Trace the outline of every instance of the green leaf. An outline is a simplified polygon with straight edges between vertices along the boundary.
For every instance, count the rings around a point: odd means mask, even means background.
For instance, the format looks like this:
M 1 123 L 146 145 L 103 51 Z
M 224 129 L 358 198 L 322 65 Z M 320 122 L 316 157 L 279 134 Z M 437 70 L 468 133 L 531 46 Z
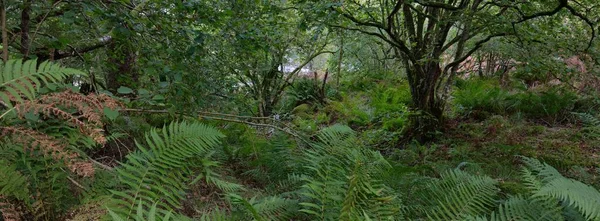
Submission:
M 161 101 L 165 100 L 165 97 L 162 95 L 155 95 L 152 99 L 156 101 Z
M 141 96 L 149 95 L 151 92 L 145 89 L 138 89 L 138 94 Z
M 122 86 L 118 88 L 117 91 L 118 93 L 123 94 L 129 94 L 133 93 L 133 90 L 132 89 L 127 87 Z
M 38 115 L 31 112 L 29 112 L 25 114 L 25 119 L 26 119 L 33 122 L 37 122 L 39 120 L 39 116 Z
M 111 120 L 115 120 L 119 115 L 119 114 L 118 110 L 113 110 L 107 107 L 106 106 L 103 110 L 104 114 L 107 118 Z

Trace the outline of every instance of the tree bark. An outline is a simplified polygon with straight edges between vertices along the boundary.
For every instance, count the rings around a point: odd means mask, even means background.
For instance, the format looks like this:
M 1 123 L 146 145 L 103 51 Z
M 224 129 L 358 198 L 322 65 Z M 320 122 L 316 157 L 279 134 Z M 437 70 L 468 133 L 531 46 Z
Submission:
M 109 44 L 108 49 L 110 51 L 109 56 L 109 60 L 111 67 L 107 74 L 106 81 L 106 85 L 108 90 L 114 93 L 117 92 L 117 89 L 122 86 L 133 88 L 135 87 L 137 83 L 139 78 L 139 74 L 136 68 L 137 56 L 136 51 L 125 42 L 122 40 L 116 41 Z
M 8 39 L 6 19 L 6 0 L 1 0 L 0 3 L 1 3 L 0 8 L 0 16 L 2 28 L 2 43 L 3 49 L 2 58 L 4 62 L 8 61 Z
M 406 69 L 409 80 L 409 84 L 411 89 L 411 94 L 414 108 L 419 112 L 411 117 L 411 124 L 410 131 L 406 131 L 408 136 L 415 139 L 420 142 L 425 142 L 434 138 L 434 132 L 438 131 L 443 120 L 443 100 L 438 97 L 436 91 L 437 83 L 442 73 L 439 62 L 432 62 L 434 61 L 426 63 L 425 65 L 409 65 Z
M 20 26 L 21 30 L 21 47 L 20 51 L 23 55 L 24 58 L 28 58 L 29 54 L 30 47 L 29 34 L 30 12 L 31 12 L 31 0 L 24 0 L 23 2 L 21 14 L 21 22 Z
M 343 52 L 344 42 L 344 37 L 342 34 L 340 41 L 340 48 L 338 61 L 337 68 L 336 85 L 336 87 L 338 87 L 340 86 L 341 70 L 343 56 L 344 50 Z

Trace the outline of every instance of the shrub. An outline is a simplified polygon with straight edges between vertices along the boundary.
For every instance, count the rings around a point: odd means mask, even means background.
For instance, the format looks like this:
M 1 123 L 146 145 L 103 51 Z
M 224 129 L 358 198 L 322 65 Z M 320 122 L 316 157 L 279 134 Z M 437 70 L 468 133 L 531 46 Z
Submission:
M 529 118 L 534 119 L 540 119 L 548 121 L 551 123 L 555 123 L 566 120 L 570 116 L 570 112 L 573 110 L 577 97 L 573 92 L 563 89 L 557 89 L 553 88 L 546 91 L 536 92 L 528 91 L 512 95 L 510 99 L 513 103 L 514 101 L 513 108 L 515 112 L 520 112 Z
M 470 80 L 466 81 L 459 81 L 457 84 L 458 88 L 454 93 L 454 102 L 457 106 L 459 112 L 463 114 L 468 115 L 474 112 L 483 111 L 491 113 L 505 114 L 511 105 L 509 99 L 509 93 L 499 87 L 499 85 L 494 80 Z
M 324 86 L 322 80 L 315 81 L 314 79 L 302 78 L 297 80 L 296 80 L 287 92 L 289 97 L 288 103 L 294 107 L 302 104 L 324 104 L 327 98 L 335 95 L 335 90 L 326 84 Z
M 347 124 L 353 127 L 361 127 L 366 126 L 372 121 L 373 117 L 372 109 L 367 105 L 365 103 L 361 96 L 356 95 L 354 96 L 343 96 L 342 101 L 333 101 L 325 108 L 325 112 L 333 119 L 338 120 L 337 122 Z
M 489 114 L 507 114 L 520 113 L 530 119 L 538 119 L 546 121 L 549 123 L 558 123 L 567 120 L 577 101 L 578 97 L 574 92 L 561 88 L 552 88 L 541 91 L 524 90 L 510 93 L 512 92 L 502 89 L 495 80 L 481 80 L 469 80 L 457 82 L 457 90 L 453 93 L 454 101 L 457 107 L 457 111 L 463 115 L 469 115 L 474 114 L 478 116 Z
M 403 106 L 410 105 L 412 102 L 412 98 L 409 86 L 406 82 L 402 82 L 402 84 L 393 86 L 392 87 L 386 86 L 379 86 L 371 92 L 371 104 L 376 110 L 376 114 L 390 112 L 403 111 Z

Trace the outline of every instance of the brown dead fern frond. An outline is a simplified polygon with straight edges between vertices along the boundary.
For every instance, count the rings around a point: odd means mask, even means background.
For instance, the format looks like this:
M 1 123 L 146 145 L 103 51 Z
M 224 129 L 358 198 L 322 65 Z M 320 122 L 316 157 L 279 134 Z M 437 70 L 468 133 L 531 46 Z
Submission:
M 105 205 L 110 202 L 106 199 L 101 199 L 96 201 L 92 201 L 78 207 L 68 212 L 70 218 L 65 219 L 68 221 L 82 221 L 97 220 L 101 220 L 106 215 L 107 211 Z
M 12 141 L 23 146 L 26 151 L 33 152 L 34 149 L 39 149 L 45 156 L 49 156 L 55 160 L 65 162 L 66 166 L 73 172 L 81 176 L 88 177 L 94 175 L 93 163 L 88 161 L 81 160 L 79 154 L 68 150 L 66 144 L 55 138 L 31 129 L 16 127 L 0 127 L 0 137 L 6 136 Z
M 24 118 L 26 113 L 41 114 L 47 117 L 55 117 L 66 122 L 71 126 L 78 128 L 81 133 L 94 139 L 94 141 L 100 144 L 105 144 L 106 139 L 101 128 L 101 124 L 100 117 L 92 111 L 86 109 L 80 110 L 86 112 L 80 116 L 76 116 L 56 106 L 56 103 L 41 103 L 37 101 L 27 101 L 16 106 L 16 110 L 20 118 Z M 86 116 L 91 118 L 85 118 Z
M 12 203 L 6 198 L 4 196 L 0 195 L 0 212 L 2 213 L 2 217 L 4 221 L 19 221 L 21 220 L 21 216 L 22 214 L 20 209 Z
M 40 113 L 48 117 L 56 117 L 67 122 L 72 126 L 77 127 L 83 134 L 92 138 L 96 143 L 103 144 L 107 143 L 103 131 L 103 124 L 102 120 L 104 107 L 115 109 L 123 106 L 118 101 L 105 94 L 98 95 L 94 94 L 84 95 L 67 90 L 59 93 L 55 93 L 41 96 L 40 98 L 33 101 L 26 101 L 16 106 L 17 113 L 22 119 L 28 111 L 36 114 Z M 71 113 L 64 110 L 68 108 L 76 109 L 76 113 Z

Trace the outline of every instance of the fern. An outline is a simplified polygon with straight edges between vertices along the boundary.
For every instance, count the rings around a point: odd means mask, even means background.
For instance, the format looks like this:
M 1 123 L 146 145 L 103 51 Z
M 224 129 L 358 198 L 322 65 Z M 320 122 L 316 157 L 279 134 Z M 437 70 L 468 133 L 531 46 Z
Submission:
M 559 201 L 563 203 L 563 208 L 573 207 L 583 215 L 587 220 L 600 220 L 600 192 L 592 187 L 575 180 L 566 178 L 559 173 L 556 169 L 549 165 L 530 158 L 522 157 L 527 166 L 534 172 L 535 172 L 540 181 L 541 186 L 533 191 L 533 197 L 548 197 Z
M 572 113 L 577 116 L 583 124 L 583 128 L 582 129 L 583 135 L 589 138 L 600 138 L 600 119 L 593 115 L 588 113 Z
M 142 205 L 142 202 L 140 201 L 136 210 L 136 214 L 133 217 L 135 221 L 166 221 L 177 220 L 179 221 L 192 220 L 182 215 L 174 215 L 171 211 L 162 212 L 163 216 L 159 216 L 160 209 L 158 209 L 158 203 L 154 203 L 150 208 L 146 215 L 144 215 L 145 211 Z M 113 221 L 123 221 L 128 219 L 123 217 L 109 209 L 108 210 L 109 214 Z
M 9 60 L 1 66 L 2 70 L 2 74 L 0 76 L 0 100 L 10 111 L 13 107 L 12 102 L 23 103 L 24 101 L 23 97 L 29 100 L 33 100 L 42 83 L 46 84 L 60 82 L 70 76 L 77 75 L 85 76 L 86 74 L 77 70 L 69 68 L 65 68 L 57 64 L 46 61 L 42 63 L 38 66 L 36 60 L 28 60 L 24 62 L 20 60 Z
M 0 160 L 0 196 L 9 197 L 13 197 L 19 200 L 25 200 L 29 195 L 27 178 L 21 174 L 17 171 L 15 166 L 10 164 L 4 160 Z
M 538 198 L 537 200 L 532 198 L 527 198 L 520 196 L 513 196 L 506 201 L 500 206 L 497 212 L 492 213 L 491 220 L 496 220 L 500 221 L 509 220 L 535 220 L 544 221 L 542 220 L 553 221 L 564 220 L 559 209 L 557 209 L 557 202 L 550 199 L 544 199 Z
M 310 199 L 299 204 L 303 206 L 301 211 L 318 220 L 354 220 L 362 218 L 366 215 L 383 219 L 399 213 L 394 195 L 388 192 L 388 190 L 377 178 L 385 169 L 390 167 L 386 160 L 377 152 L 367 150 L 356 145 L 357 141 L 354 131 L 347 127 L 336 125 L 322 130 L 318 136 L 319 141 L 311 145 L 312 148 L 305 151 L 304 162 L 308 171 L 304 179 L 305 183 L 302 188 L 302 195 Z
M 21 174 L 17 171 L 15 166 L 10 164 L 4 160 L 0 160 L 0 213 L 4 220 L 19 220 L 20 215 L 20 211 L 17 210 L 10 199 L 15 199 L 21 201 L 26 200 L 29 195 L 27 178 Z
M 224 211 L 220 210 L 218 208 L 210 212 L 202 214 L 201 218 L 200 216 L 200 221 L 236 221 L 240 219 L 236 219 L 228 214 Z
M 203 156 L 218 144 L 219 138 L 224 137 L 221 133 L 211 127 L 198 123 L 174 123 L 164 127 L 161 131 L 154 129 L 145 135 L 146 144 L 149 148 L 137 142 L 138 151 L 127 156 L 128 161 L 116 170 L 120 181 L 124 185 L 124 190 L 112 190 L 115 204 L 108 207 L 117 214 L 127 217 L 131 217 L 135 208 L 136 202 L 140 201 L 144 208 L 151 208 L 153 202 L 158 202 L 159 209 L 170 211 L 181 207 L 181 201 L 188 184 L 191 180 L 189 166 L 194 158 Z
M 233 205 L 237 205 L 242 206 L 244 212 L 243 217 L 251 217 L 255 220 L 259 221 L 274 220 L 290 220 L 291 218 L 297 210 L 298 202 L 295 200 L 288 199 L 277 196 L 271 196 L 260 199 L 254 198 L 247 200 L 243 197 L 239 195 L 235 194 L 228 194 L 228 196 Z
M 544 185 L 541 189 L 534 194 L 534 196 L 547 196 L 561 201 L 568 207 L 572 206 L 583 215 L 588 220 L 600 220 L 600 192 L 592 187 L 577 181 L 562 177 L 553 180 Z
M 510 220 L 600 220 L 600 192 L 592 187 L 577 181 L 563 177 L 556 169 L 549 165 L 530 158 L 522 157 L 523 161 L 526 165 L 522 173 L 522 177 L 525 185 L 530 191 L 527 196 L 513 196 L 500 205 L 496 211 L 489 216 L 491 220 L 503 221 Z M 481 214 L 476 214 L 480 216 L 470 220 L 488 220 Z
M 224 180 L 221 175 L 213 170 L 219 166 L 219 163 L 208 158 L 213 154 L 209 153 L 200 160 L 199 159 L 201 170 L 200 175 L 193 180 L 190 184 L 194 184 L 203 179 L 208 184 L 212 184 L 220 190 L 229 193 L 235 192 L 244 189 L 242 185 L 235 183 L 229 182 Z
M 453 170 L 442 174 L 441 179 L 431 184 L 429 188 L 430 192 L 425 198 L 429 198 L 434 206 L 427 214 L 430 219 L 437 220 L 458 220 L 465 219 L 469 216 L 476 216 L 482 214 L 486 214 L 490 213 L 495 205 L 495 197 L 500 190 L 496 187 L 497 181 L 485 176 L 471 175 L 463 171 L 457 170 Z

